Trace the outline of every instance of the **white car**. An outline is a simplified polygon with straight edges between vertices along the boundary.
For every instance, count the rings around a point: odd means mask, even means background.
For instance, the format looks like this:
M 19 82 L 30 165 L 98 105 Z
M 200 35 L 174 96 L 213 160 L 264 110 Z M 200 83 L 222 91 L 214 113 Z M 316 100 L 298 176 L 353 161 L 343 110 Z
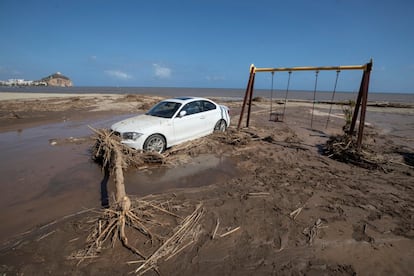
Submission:
M 216 131 L 225 131 L 230 124 L 229 108 L 223 105 L 219 105 L 208 99 L 192 97 L 181 97 L 171 99 L 163 100 L 151 108 L 147 113 L 123 120 L 112 125 L 111 129 L 115 134 L 120 136 L 123 144 L 135 149 L 147 151 L 154 151 L 160 153 L 171 146 L 208 135 Z

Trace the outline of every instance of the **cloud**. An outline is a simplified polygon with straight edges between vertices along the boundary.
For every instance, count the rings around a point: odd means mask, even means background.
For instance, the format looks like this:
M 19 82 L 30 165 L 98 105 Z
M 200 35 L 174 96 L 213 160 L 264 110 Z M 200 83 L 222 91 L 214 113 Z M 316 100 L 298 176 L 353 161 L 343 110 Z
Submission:
M 163 66 L 162 66 L 158 64 L 153 64 L 154 72 L 156 77 L 162 79 L 170 78 L 172 72 L 170 68 Z
M 105 73 L 106 74 L 111 77 L 121 80 L 127 80 L 132 78 L 132 76 L 126 73 L 119 70 L 106 70 Z

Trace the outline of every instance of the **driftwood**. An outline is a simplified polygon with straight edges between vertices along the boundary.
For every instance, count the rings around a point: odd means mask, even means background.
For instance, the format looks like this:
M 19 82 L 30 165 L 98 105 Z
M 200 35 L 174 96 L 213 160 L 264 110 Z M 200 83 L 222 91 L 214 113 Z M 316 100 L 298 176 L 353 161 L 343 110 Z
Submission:
M 234 129 L 229 128 L 226 132 L 218 132 L 213 134 L 213 138 L 221 142 L 222 143 L 231 145 L 235 146 L 246 145 L 251 142 L 254 138 L 258 138 L 257 137 L 245 131 L 238 131 Z
M 328 226 L 324 226 L 322 220 L 318 218 L 312 226 L 304 229 L 303 234 L 305 234 L 307 236 L 309 245 L 312 245 L 314 240 L 318 235 L 320 229 L 325 228 Z
M 216 226 L 211 236 L 211 239 L 214 239 L 217 233 L 220 223 L 219 218 L 217 218 L 216 225 Z
M 345 134 L 331 137 L 324 146 L 323 153 L 332 159 L 346 163 L 350 163 L 364 168 L 371 169 L 376 169 L 381 168 L 385 161 L 383 156 L 369 149 L 367 145 L 360 149 L 358 149 L 356 139 L 351 135 Z
M 296 219 L 299 214 L 300 214 L 303 209 L 303 207 L 299 207 L 299 208 L 293 211 L 289 214 L 290 218 L 292 218 L 294 220 Z
M 138 151 L 127 147 L 122 144 L 120 138 L 107 130 L 92 129 L 96 135 L 96 142 L 92 149 L 93 159 L 101 165 L 103 170 L 107 170 L 114 180 L 116 190 L 114 202 L 107 208 L 99 212 L 99 217 L 93 220 L 94 226 L 87 239 L 87 247 L 73 254 L 68 258 L 79 260 L 78 264 L 86 259 L 95 258 L 105 248 L 105 244 L 114 246 L 115 242 L 119 239 L 123 246 L 141 259 L 131 263 L 143 263 L 134 273 L 142 274 L 151 269 L 157 270 L 157 264 L 160 259 L 167 259 L 176 255 L 197 240 L 198 235 L 199 221 L 205 211 L 200 204 L 192 214 L 185 218 L 175 213 L 169 208 L 170 203 L 162 203 L 154 201 L 148 201 L 141 199 L 133 200 L 126 194 L 123 171 L 131 166 L 140 168 L 149 163 L 165 164 L 167 155 L 173 153 L 164 154 Z M 126 234 L 126 228 L 130 229 L 129 233 L 135 233 L 152 242 L 150 244 L 161 243 L 160 247 L 149 258 L 137 248 L 131 245 Z M 163 215 L 182 222 L 174 232 L 172 236 L 163 243 L 163 238 L 152 232 L 154 226 L 167 226 L 155 220 Z
M 121 143 L 119 139 L 107 130 L 101 130 L 91 129 L 97 134 L 96 141 L 93 151 L 93 158 L 101 163 L 102 167 L 109 170 L 113 176 L 116 188 L 115 195 L 116 193 L 115 203 L 111 207 L 104 210 L 101 215 L 96 221 L 94 229 L 87 239 L 88 245 L 87 249 L 76 254 L 71 258 L 79 259 L 79 263 L 86 259 L 97 255 L 103 247 L 105 242 L 112 238 L 112 244 L 117 236 L 124 246 L 134 253 L 143 258 L 146 257 L 138 249 L 129 244 L 128 239 L 125 233 L 125 228 L 130 227 L 138 231 L 150 239 L 153 239 L 153 236 L 137 213 L 131 207 L 131 199 L 126 195 L 123 170 L 127 168 L 129 164 L 141 164 L 146 156 L 142 157 L 132 153 L 132 149 L 127 148 Z
M 162 164 L 166 163 L 165 156 L 155 152 L 145 152 L 132 149 L 122 144 L 120 137 L 113 135 L 113 133 L 108 130 L 102 129 L 95 129 L 91 128 L 97 136 L 95 138 L 95 144 L 92 149 L 93 159 L 102 166 L 103 169 L 108 166 L 113 169 L 117 167 L 124 169 L 131 166 L 139 168 L 139 167 L 149 163 L 156 164 Z
M 156 251 L 139 267 L 134 272 L 141 275 L 152 269 L 157 270 L 157 264 L 160 259 L 168 260 L 176 255 L 181 252 L 197 240 L 200 233 L 198 225 L 200 220 L 204 213 L 204 209 L 203 209 L 201 204 L 199 204 L 191 215 L 187 216 L 179 226 L 171 237 L 163 243 L 163 245 Z
M 241 227 L 239 226 L 235 228 L 230 230 L 230 229 L 226 232 L 222 234 L 218 235 L 217 232 L 218 232 L 220 223 L 219 218 L 217 218 L 216 223 L 216 225 L 211 236 L 211 238 L 212 240 L 216 238 L 217 235 L 220 238 L 222 238 L 234 233 L 239 230 L 240 230 Z
M 220 238 L 222 238 L 231 234 L 239 230 L 240 230 L 240 226 L 235 228 L 231 230 L 229 230 L 229 231 L 225 233 L 220 235 Z
M 226 132 L 222 133 L 222 132 L 215 133 L 213 136 L 214 139 L 218 140 L 222 143 L 231 145 L 236 146 L 243 146 L 248 144 L 253 141 L 262 141 L 273 144 L 288 148 L 292 148 L 298 150 L 303 150 L 305 151 L 310 149 L 304 147 L 297 141 L 288 141 L 290 140 L 280 141 L 276 140 L 273 136 L 261 136 L 254 131 L 249 129 L 244 129 L 238 130 L 229 128 Z

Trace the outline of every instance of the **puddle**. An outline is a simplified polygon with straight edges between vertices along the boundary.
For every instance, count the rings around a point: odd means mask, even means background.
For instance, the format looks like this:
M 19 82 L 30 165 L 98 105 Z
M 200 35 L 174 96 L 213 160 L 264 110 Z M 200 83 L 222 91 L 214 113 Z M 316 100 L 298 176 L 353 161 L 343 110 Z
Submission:
M 51 146 L 48 140 L 57 138 L 80 137 L 89 136 L 92 132 L 87 125 L 98 128 L 107 127 L 116 122 L 132 115 L 123 116 L 118 116 L 91 121 L 64 122 L 44 125 L 19 131 L 0 133 L 0 151 L 2 155 L 0 170 L 2 177 L 0 184 L 0 220 L 2 224 L 0 231 L 0 244 L 17 234 L 24 232 L 36 226 L 43 225 L 63 216 L 77 212 L 85 208 L 101 207 L 101 182 L 103 178 L 103 174 L 100 168 L 90 160 L 89 143 Z M 154 168 L 139 172 L 131 170 L 126 173 L 125 177 L 127 193 L 140 196 L 157 193 L 161 193 L 171 189 L 203 186 L 223 181 L 237 175 L 235 163 L 228 159 L 208 154 L 194 158 L 191 164 L 184 165 L 178 168 Z M 113 184 L 110 180 L 109 187 L 109 194 L 113 191 Z
M 223 157 L 219 157 L 212 154 L 205 154 L 193 158 L 191 163 L 175 168 L 154 168 L 147 171 L 140 172 L 134 171 L 130 171 L 125 174 L 125 180 L 127 193 L 142 196 L 152 194 L 165 192 L 171 189 L 196 187 L 207 186 L 216 183 L 223 182 L 238 175 L 238 171 L 236 167 L 236 162 L 231 159 Z

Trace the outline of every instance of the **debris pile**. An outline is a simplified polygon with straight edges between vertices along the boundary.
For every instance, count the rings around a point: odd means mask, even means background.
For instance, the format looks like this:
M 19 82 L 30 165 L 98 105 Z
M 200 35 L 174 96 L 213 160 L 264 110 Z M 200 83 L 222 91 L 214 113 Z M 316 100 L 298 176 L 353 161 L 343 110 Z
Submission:
M 344 135 L 333 136 L 328 140 L 323 149 L 323 153 L 329 157 L 333 159 L 341 162 L 348 163 L 361 167 L 368 169 L 375 169 L 384 168 L 382 167 L 386 162 L 384 156 L 375 151 L 371 149 L 369 145 L 365 144 L 358 150 L 357 143 L 355 137 L 347 134 L 342 134 Z

